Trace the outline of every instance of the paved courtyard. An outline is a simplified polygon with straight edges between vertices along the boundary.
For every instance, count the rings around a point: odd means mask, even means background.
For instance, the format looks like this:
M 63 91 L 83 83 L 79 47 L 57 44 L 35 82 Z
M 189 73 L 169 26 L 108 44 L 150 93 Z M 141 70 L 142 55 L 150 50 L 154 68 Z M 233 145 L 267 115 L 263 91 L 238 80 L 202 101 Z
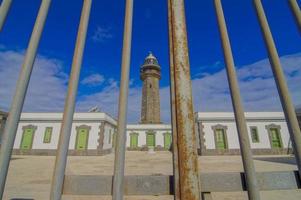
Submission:
M 4 199 L 21 198 L 33 198 L 37 200 L 47 200 L 49 195 L 50 186 L 55 157 L 51 156 L 13 156 L 9 171 Z M 146 152 L 126 152 L 126 162 L 125 175 L 172 175 L 172 155 L 168 152 L 156 152 L 156 154 L 149 154 Z M 113 170 L 114 154 L 102 156 L 78 156 L 68 157 L 68 162 L 66 174 L 87 175 L 113 175 Z M 199 170 L 202 172 L 238 172 L 243 171 L 242 164 L 240 156 L 201 156 L 199 159 Z M 256 156 L 255 161 L 256 171 L 287 171 L 296 170 L 294 158 L 290 156 Z M 301 191 L 296 190 L 292 191 L 281 191 L 263 192 L 262 197 L 269 200 L 284 199 L 301 199 Z M 246 193 L 240 192 L 235 193 L 213 193 L 213 199 L 228 200 L 233 199 L 242 200 L 247 199 Z M 172 196 L 133 196 L 125 198 L 128 200 L 171 200 Z M 94 200 L 108 200 L 112 197 L 104 197 L 64 196 L 63 200 L 83 200 L 87 199 Z

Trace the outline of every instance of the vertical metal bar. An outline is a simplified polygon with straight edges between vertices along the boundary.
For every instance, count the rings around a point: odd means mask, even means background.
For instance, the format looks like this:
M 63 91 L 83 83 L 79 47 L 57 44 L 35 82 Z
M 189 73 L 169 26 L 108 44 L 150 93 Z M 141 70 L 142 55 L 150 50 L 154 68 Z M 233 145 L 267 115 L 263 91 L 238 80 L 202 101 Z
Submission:
M 228 79 L 231 95 L 234 112 L 239 139 L 241 153 L 247 186 L 249 199 L 252 200 L 260 200 L 259 188 L 258 186 L 254 164 L 252 157 L 252 153 L 248 133 L 248 131 L 244 114 L 244 110 L 241 101 L 240 93 L 233 57 L 227 29 L 223 11 L 221 0 L 215 0 L 215 6 L 216 12 L 222 44 L 224 55 Z
M 200 198 L 198 170 L 198 161 L 195 130 L 192 97 L 192 92 L 190 76 L 190 69 L 188 51 L 187 37 L 185 11 L 184 0 L 173 0 L 169 2 L 171 6 L 172 26 L 173 58 L 174 71 L 175 101 L 177 132 L 178 159 L 179 163 L 180 199 L 199 200 Z
M 40 7 L 39 12 L 37 17 L 30 40 L 28 48 L 23 62 L 22 67 L 16 87 L 16 89 L 12 104 L 10 109 L 9 114 L 6 125 L 4 130 L 2 143 L 0 155 L 0 199 L 2 199 L 3 194 L 10 160 L 14 143 L 15 138 L 18 125 L 24 102 L 25 97 L 27 90 L 35 59 L 37 52 L 37 50 L 43 29 L 46 19 L 51 0 L 43 0 Z
M 133 0 L 126 0 L 125 20 L 124 27 L 123 49 L 122 54 L 121 80 L 120 84 L 119 103 L 118 123 L 117 128 L 117 132 L 115 154 L 114 170 L 113 187 L 113 200 L 123 200 L 124 188 L 124 173 L 125 161 L 126 139 L 126 131 L 127 115 L 128 97 L 129 77 L 130 65 L 131 51 L 132 29 L 133 7 Z
M 293 13 L 297 24 L 300 32 L 301 32 L 301 11 L 299 6 L 297 2 L 297 0 L 289 0 L 289 4 L 291 9 Z
M 72 66 L 68 88 L 67 96 L 65 101 L 65 105 L 62 124 L 60 131 L 60 134 L 58 147 L 53 175 L 51 188 L 50 195 L 50 200 L 60 200 L 62 192 L 67 158 L 69 144 L 71 133 L 74 112 L 80 72 L 82 64 L 83 56 L 84 51 L 89 20 L 92 2 L 92 0 L 84 0 L 78 31 L 76 44 L 73 59 Z
M 8 13 L 12 2 L 12 0 L 3 0 L 0 7 L 0 32 L 1 32 L 6 19 Z
M 292 141 L 293 146 L 299 172 L 299 176 L 301 179 L 301 134 L 298 123 L 295 111 L 290 95 L 284 74 L 282 68 L 276 47 L 268 23 L 262 4 L 260 0 L 254 0 L 254 4 L 256 9 L 258 18 L 261 28 L 269 56 L 269 58 L 277 87 L 281 102 L 284 112 Z
M 174 200 L 180 200 L 179 178 L 178 156 L 177 137 L 177 132 L 176 125 L 177 127 L 176 120 L 176 110 L 175 105 L 176 107 L 175 96 L 175 91 L 174 78 L 175 80 L 174 73 L 174 63 L 173 58 L 174 60 L 173 51 L 173 45 L 172 24 L 171 5 L 170 0 L 166 0 L 168 1 L 168 18 L 169 38 L 169 54 L 170 60 L 169 58 L 170 64 L 169 62 L 170 68 L 170 95 L 171 111 L 172 131 L 172 144 L 173 162 L 173 166 L 174 184 L 173 182 L 174 186 L 173 185 L 174 191 Z

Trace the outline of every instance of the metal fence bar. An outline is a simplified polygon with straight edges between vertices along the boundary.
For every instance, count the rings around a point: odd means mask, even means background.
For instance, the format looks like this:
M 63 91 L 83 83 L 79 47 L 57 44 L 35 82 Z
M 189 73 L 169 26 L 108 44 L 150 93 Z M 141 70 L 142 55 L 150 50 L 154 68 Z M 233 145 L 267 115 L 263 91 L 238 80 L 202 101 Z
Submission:
M 6 19 L 8 13 L 12 2 L 12 0 L 3 0 L 0 7 L 0 32 L 1 32 Z
M 172 39 L 173 53 L 174 77 L 175 99 L 176 105 L 175 105 L 177 120 L 176 119 L 177 127 L 177 138 L 179 169 L 180 193 L 180 199 L 200 200 L 200 195 L 198 175 L 198 159 L 196 141 L 194 118 L 192 99 L 192 92 L 190 74 L 190 68 L 188 50 L 186 24 L 184 0 L 170 0 L 171 9 Z
M 2 199 L 3 194 L 10 160 L 14 143 L 15 138 L 17 129 L 25 98 L 28 87 L 29 82 L 37 52 L 37 50 L 43 29 L 46 19 L 51 1 L 52 0 L 43 0 L 40 7 L 39 11 L 33 30 L 30 40 L 28 48 L 23 62 L 22 67 L 16 87 L 15 93 L 4 130 L 2 143 L 1 147 L 0 158 L 0 199 Z
M 225 61 L 228 79 L 234 112 L 235 115 L 236 125 L 238 133 L 241 152 L 247 187 L 248 191 L 248 195 L 250 200 L 260 200 L 260 195 L 256 175 L 254 164 L 252 157 L 252 153 L 251 149 L 245 117 L 243 107 L 241 102 L 240 91 L 236 74 L 234 61 L 232 53 L 231 46 L 226 25 L 221 0 L 214 0 L 219 29 L 220 33 Z
M 168 1 L 168 19 L 169 39 L 169 51 L 170 79 L 170 95 L 171 111 L 172 131 L 172 144 L 173 164 L 173 171 L 174 177 L 173 175 L 174 180 L 173 184 L 174 194 L 174 200 L 180 200 L 179 177 L 178 155 L 177 138 L 177 132 L 176 125 L 177 127 L 176 118 L 176 112 L 175 91 L 175 87 L 174 80 L 175 82 L 174 71 L 174 67 L 173 44 L 172 25 L 172 21 L 171 4 L 170 0 L 166 0 Z
M 300 32 L 301 32 L 301 11 L 299 6 L 297 0 L 289 0 L 289 4 L 291 9 L 293 13 L 297 24 Z
M 121 77 L 119 99 L 119 108 L 118 119 L 117 132 L 115 154 L 114 170 L 113 187 L 113 200 L 123 200 L 124 190 L 124 173 L 125 161 L 126 139 L 126 132 L 127 116 L 128 96 L 129 80 L 130 64 L 131 52 L 132 30 L 133 6 L 133 0 L 126 0 L 125 20 L 124 25 L 124 30 L 123 47 L 122 56 Z
M 65 101 L 65 105 L 62 124 L 60 131 L 60 134 L 58 147 L 53 175 L 51 188 L 50 195 L 50 200 L 60 200 L 62 192 L 65 172 L 66 166 L 69 143 L 71 134 L 73 118 L 74 112 L 80 72 L 82 64 L 83 56 L 84 51 L 89 20 L 92 2 L 92 0 L 84 0 L 81 16 L 80 22 L 78 30 L 77 39 L 73 59 L 72 66 L 68 88 L 67 96 Z
M 295 155 L 299 172 L 299 176 L 301 179 L 301 134 L 294 107 L 292 102 L 286 81 L 285 76 L 283 72 L 279 57 L 273 38 L 272 34 L 270 30 L 266 16 L 262 5 L 261 0 L 254 0 L 255 10 L 256 8 L 258 18 L 268 52 L 272 70 L 274 75 L 274 77 L 277 87 L 281 102 L 285 115 L 289 131 L 291 137 Z

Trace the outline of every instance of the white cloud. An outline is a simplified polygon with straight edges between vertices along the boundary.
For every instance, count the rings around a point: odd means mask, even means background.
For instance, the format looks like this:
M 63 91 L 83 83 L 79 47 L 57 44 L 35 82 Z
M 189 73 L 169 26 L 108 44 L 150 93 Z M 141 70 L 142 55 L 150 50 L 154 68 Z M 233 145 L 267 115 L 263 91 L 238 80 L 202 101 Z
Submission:
M 113 34 L 111 32 L 111 28 L 106 28 L 99 26 L 98 25 L 92 37 L 93 41 L 96 42 L 101 42 L 101 43 L 113 38 Z
M 38 56 L 35 63 L 30 82 L 27 95 L 25 101 L 24 107 L 23 111 L 58 111 L 62 110 L 64 102 L 66 91 L 66 86 L 68 79 L 68 75 L 62 71 L 62 64 L 60 61 L 41 56 Z M 24 52 L 12 51 L 0 51 L 0 109 L 8 110 L 14 94 L 17 80 L 19 75 L 22 63 L 24 56 Z
M 115 117 L 116 117 L 118 112 L 118 108 L 119 86 L 117 81 L 113 79 L 109 79 L 109 84 L 105 87 L 104 87 L 102 91 L 95 93 L 91 95 L 86 95 L 81 97 L 77 104 L 78 109 L 81 111 L 86 111 L 90 108 L 94 106 L 99 106 L 100 110 L 113 115 Z M 133 87 L 129 89 L 128 108 L 128 121 L 134 123 L 139 121 L 140 117 L 140 113 L 141 95 L 142 89 L 139 87 Z
M 89 86 L 98 86 L 102 84 L 105 80 L 104 76 L 100 74 L 96 73 L 97 74 L 93 74 L 86 77 L 81 81 L 81 84 Z
M 250 65 L 238 67 L 237 74 L 238 74 L 241 93 L 244 105 L 246 111 L 263 111 L 261 110 L 272 111 L 281 110 L 281 106 L 277 90 L 268 59 L 265 59 Z M 225 70 L 224 69 L 216 73 L 192 81 L 195 104 L 195 110 L 210 111 L 220 110 L 221 111 L 231 111 L 232 107 Z M 301 82 L 301 54 L 293 54 L 295 55 L 284 56 L 280 59 L 285 73 L 294 104 L 297 105 L 301 103 L 301 85 L 297 83 Z
M 63 71 L 63 65 L 60 61 L 42 56 L 38 56 L 36 61 L 24 107 L 24 111 L 62 111 L 66 92 L 68 77 Z M 267 59 L 263 60 L 250 65 L 238 67 L 237 73 L 239 77 L 240 86 L 244 107 L 246 111 L 272 111 L 281 110 L 281 106 L 269 63 Z M 193 78 L 192 82 L 194 105 L 194 111 L 231 111 L 232 107 L 225 70 L 223 69 L 215 73 L 205 75 L 201 77 Z M 23 52 L 13 51 L 0 51 L 0 108 L 7 110 L 10 105 L 23 58 Z M 119 82 L 113 79 L 102 77 L 105 81 L 101 91 L 91 94 L 85 94 L 78 97 L 77 106 L 77 111 L 85 111 L 94 106 L 98 106 L 104 111 L 116 117 L 118 112 Z M 301 53 L 282 57 L 281 60 L 286 76 L 288 85 L 295 105 L 301 105 Z M 139 122 L 141 110 L 141 98 L 142 88 L 132 84 L 129 91 L 128 110 L 128 122 L 135 123 Z M 169 87 L 161 87 L 160 91 L 161 103 L 161 114 L 163 122 L 170 122 L 170 110 Z

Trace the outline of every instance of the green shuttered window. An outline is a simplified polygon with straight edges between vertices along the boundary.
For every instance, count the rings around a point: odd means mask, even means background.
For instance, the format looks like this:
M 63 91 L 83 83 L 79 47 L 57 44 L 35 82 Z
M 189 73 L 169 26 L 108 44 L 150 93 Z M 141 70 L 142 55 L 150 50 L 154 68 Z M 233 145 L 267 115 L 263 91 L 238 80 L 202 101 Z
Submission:
M 148 132 L 146 136 L 146 141 L 147 147 L 155 147 L 156 143 L 155 138 L 155 133 L 153 132 Z
M 28 150 L 32 148 L 33 139 L 35 128 L 31 127 L 29 128 L 25 128 L 23 129 L 23 133 L 20 147 L 22 151 L 23 150 Z
M 172 137 L 171 139 L 171 133 L 165 133 L 164 136 L 164 148 L 168 150 L 169 149 L 170 149 Z
M 133 148 L 137 148 L 138 146 L 138 134 L 136 133 L 131 133 L 130 138 L 130 147 Z
M 280 133 L 278 129 L 276 128 L 272 128 L 270 129 L 272 144 L 272 148 L 282 148 L 282 143 Z
M 51 141 L 52 134 L 53 128 L 51 127 L 47 127 L 45 130 L 43 142 L 46 143 L 50 143 Z
M 227 149 L 227 145 L 226 141 L 225 130 L 223 129 L 216 129 L 215 131 L 216 141 L 217 149 L 218 149 L 222 150 Z
M 259 143 L 259 137 L 257 127 L 252 127 L 250 128 L 251 132 L 251 138 L 253 143 Z
M 76 146 L 76 150 L 85 150 L 87 149 L 88 139 L 89 129 L 85 128 L 79 128 L 77 132 Z

